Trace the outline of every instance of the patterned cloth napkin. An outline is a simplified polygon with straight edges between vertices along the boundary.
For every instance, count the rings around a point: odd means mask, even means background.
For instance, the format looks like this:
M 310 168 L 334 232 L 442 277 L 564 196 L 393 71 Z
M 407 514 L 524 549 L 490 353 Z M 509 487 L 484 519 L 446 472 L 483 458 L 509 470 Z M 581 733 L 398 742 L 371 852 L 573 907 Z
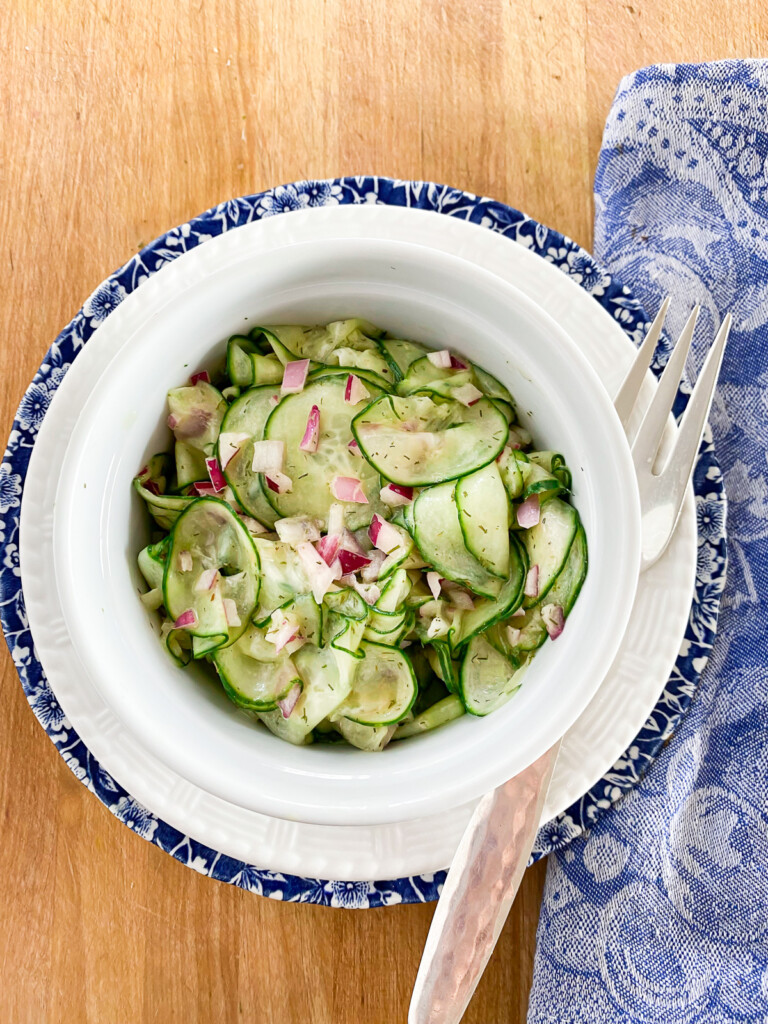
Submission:
M 690 369 L 696 373 L 725 311 L 732 310 L 735 321 L 710 422 L 728 496 L 728 572 L 714 652 L 686 718 L 643 781 L 587 834 L 550 860 L 539 929 L 528 1024 L 625 1024 L 768 1022 L 768 61 L 728 61 L 702 65 L 664 65 L 643 69 L 622 81 L 608 118 L 596 178 L 596 256 L 630 286 L 652 316 L 666 293 L 674 296 L 669 334 L 675 338 L 692 304 L 700 302 L 703 312 Z M 705 504 L 699 507 L 699 531 L 712 527 Z

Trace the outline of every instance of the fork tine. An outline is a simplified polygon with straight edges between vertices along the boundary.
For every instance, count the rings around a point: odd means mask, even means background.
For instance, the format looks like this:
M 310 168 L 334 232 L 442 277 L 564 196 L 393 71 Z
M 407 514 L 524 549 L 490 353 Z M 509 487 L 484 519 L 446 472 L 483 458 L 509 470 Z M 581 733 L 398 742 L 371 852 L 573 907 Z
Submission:
M 643 342 L 635 356 L 633 363 L 628 372 L 614 399 L 614 406 L 627 435 L 630 445 L 633 439 L 629 434 L 628 424 L 659 339 L 671 298 L 667 296 L 662 303 L 660 308 L 649 329 Z
M 701 441 L 713 398 L 732 321 L 730 312 L 725 317 L 699 375 L 680 425 L 675 445 L 666 465 L 657 479 L 664 482 L 660 485 L 668 502 L 666 513 L 671 519 L 670 537 L 676 523 Z M 657 557 L 663 553 L 664 547 Z
M 660 380 L 656 391 L 639 428 L 632 447 L 633 460 L 638 473 L 652 470 L 669 414 L 672 408 L 691 343 L 700 308 L 698 304 L 693 310 L 675 346 Z

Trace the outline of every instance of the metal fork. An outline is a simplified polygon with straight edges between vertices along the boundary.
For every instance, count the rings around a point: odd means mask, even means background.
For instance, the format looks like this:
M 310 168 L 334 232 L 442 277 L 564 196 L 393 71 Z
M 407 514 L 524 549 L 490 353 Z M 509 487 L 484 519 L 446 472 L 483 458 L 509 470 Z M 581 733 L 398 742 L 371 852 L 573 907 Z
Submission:
M 407 1024 L 459 1024 L 494 948 L 517 891 L 537 833 L 539 820 L 561 742 L 557 742 L 532 765 L 484 797 L 478 804 L 460 842 L 436 908 L 414 988 Z M 643 528 L 641 573 L 654 564 L 665 551 L 677 523 L 713 397 L 731 324 L 731 314 L 725 317 L 698 378 L 670 452 L 665 449 L 664 436 L 697 321 L 699 306 L 694 308 L 676 344 L 649 405 L 637 427 L 640 393 L 671 302 L 667 297 L 656 316 L 613 403 L 628 437 L 638 478 Z

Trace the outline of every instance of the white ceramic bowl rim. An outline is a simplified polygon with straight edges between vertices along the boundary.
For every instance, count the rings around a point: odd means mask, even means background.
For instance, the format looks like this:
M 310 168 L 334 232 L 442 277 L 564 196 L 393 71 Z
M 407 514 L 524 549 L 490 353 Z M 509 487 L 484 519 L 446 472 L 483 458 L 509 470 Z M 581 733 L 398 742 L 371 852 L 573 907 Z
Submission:
M 56 578 L 72 638 L 102 696 L 147 748 L 192 782 L 234 803 L 277 816 L 331 824 L 392 821 L 438 811 L 471 799 L 529 763 L 565 732 L 587 703 L 609 667 L 624 632 L 637 579 L 639 525 L 636 486 L 624 435 L 599 380 L 568 337 L 537 305 L 494 276 L 460 259 L 417 246 L 367 239 L 293 245 L 262 260 L 244 244 L 223 261 L 215 239 L 171 264 L 186 274 L 168 293 L 145 291 L 164 271 L 122 304 L 108 320 L 117 352 L 78 420 L 61 474 L 54 535 Z M 569 626 L 557 645 L 547 645 L 534 662 L 522 692 L 506 707 L 482 722 L 468 719 L 377 756 L 336 749 L 292 748 L 257 730 L 215 693 L 194 685 L 166 660 L 136 598 L 130 528 L 138 513 L 127 484 L 146 452 L 146 438 L 161 436 L 162 396 L 185 360 L 194 368 L 235 329 L 244 309 L 263 320 L 262 309 L 296 308 L 296 295 L 317 320 L 351 313 L 357 286 L 357 301 L 396 309 L 394 297 L 423 315 L 422 329 L 408 332 L 430 342 L 429 305 L 439 303 L 457 323 L 482 325 L 488 337 L 499 337 L 499 323 L 514 322 L 536 339 L 537 352 L 517 350 L 506 380 L 528 362 L 536 371 L 534 387 L 556 375 L 569 434 L 558 447 L 584 456 L 576 461 L 577 499 L 593 547 L 590 575 Z M 121 338 L 120 311 L 138 301 L 147 310 L 142 325 Z M 496 341 L 496 359 L 477 358 L 494 373 L 508 358 Z M 229 295 L 230 312 L 207 308 L 212 294 Z M 538 438 L 558 417 L 550 407 L 535 428 Z M 540 415 L 547 403 L 546 393 L 531 411 Z M 586 628 L 587 619 L 601 624 L 598 632 Z M 136 387 L 143 371 L 147 388 Z M 179 699 L 185 686 L 191 699 Z M 463 306 L 472 295 L 471 313 Z

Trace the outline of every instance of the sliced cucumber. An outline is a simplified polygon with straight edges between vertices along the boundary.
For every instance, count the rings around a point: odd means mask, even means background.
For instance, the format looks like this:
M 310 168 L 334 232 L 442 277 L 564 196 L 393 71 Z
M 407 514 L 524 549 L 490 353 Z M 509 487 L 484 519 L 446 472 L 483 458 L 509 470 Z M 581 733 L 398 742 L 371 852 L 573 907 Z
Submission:
M 406 374 L 396 387 L 397 395 L 406 396 L 421 390 L 433 388 L 441 394 L 439 385 L 443 382 L 456 382 L 456 386 L 474 382 L 472 371 L 468 368 L 463 370 L 454 369 L 435 366 L 426 355 L 416 359 L 410 364 Z
M 367 726 L 342 718 L 334 726 L 347 742 L 358 749 L 370 752 L 379 752 L 383 750 L 392 738 L 397 727 L 393 725 L 387 726 Z
M 337 501 L 330 490 L 334 476 L 353 477 L 359 479 L 368 504 L 344 502 L 347 526 L 353 530 L 369 524 L 375 512 L 384 513 L 385 507 L 380 500 L 381 481 L 375 468 L 349 450 L 350 422 L 359 407 L 344 402 L 345 378 L 332 376 L 309 383 L 302 392 L 284 397 L 267 419 L 264 435 L 267 439 L 284 441 L 285 447 L 284 473 L 292 480 L 292 490 L 279 494 L 266 488 L 264 493 L 272 506 L 283 518 L 299 514 L 316 518 L 325 526 L 331 504 Z M 320 420 L 318 445 L 316 452 L 305 452 L 299 447 L 312 406 L 319 408 Z
M 196 623 L 186 628 L 191 636 L 207 643 L 193 645 L 193 653 L 199 657 L 215 648 L 234 643 L 248 626 L 259 596 L 260 573 L 259 558 L 251 536 L 233 511 L 225 502 L 212 498 L 198 498 L 179 517 L 172 530 L 163 583 L 164 604 L 174 621 L 187 610 L 195 611 Z M 218 579 L 211 588 L 198 589 L 203 572 L 218 570 Z M 240 625 L 228 625 L 225 602 L 226 598 L 234 602 Z M 191 568 L 185 570 L 185 566 L 191 559 Z
M 385 381 L 387 388 L 391 387 L 398 378 L 399 374 L 396 365 L 391 363 L 389 359 L 377 348 L 358 351 L 353 348 L 341 347 L 334 352 L 334 360 L 339 366 L 351 367 L 357 370 L 365 370 Z
M 453 400 L 436 400 L 424 395 L 398 397 L 386 395 L 373 402 L 352 420 L 352 430 L 360 448 L 368 461 L 388 480 L 406 486 L 418 486 L 452 480 L 475 470 L 493 460 L 507 441 L 508 427 L 501 413 L 486 399 L 481 399 L 468 408 Z
M 352 673 L 341 673 L 337 659 L 338 653 L 328 648 L 319 648 L 308 644 L 299 649 L 292 658 L 303 682 L 303 689 L 298 701 L 287 719 L 278 711 L 271 712 L 266 716 L 260 715 L 261 721 L 277 735 L 295 744 L 306 743 L 314 728 L 324 719 L 333 713 L 349 693 L 352 685 Z
M 560 478 L 555 476 L 533 461 L 521 465 L 523 471 L 524 487 L 522 498 L 526 499 L 534 494 L 538 495 L 541 502 L 547 501 L 565 491 Z
M 295 685 L 304 685 L 292 659 L 286 652 L 274 653 L 274 646 L 265 642 L 258 628 L 251 625 L 235 644 L 213 652 L 213 660 L 223 686 L 231 700 L 240 707 L 254 711 L 268 711 L 274 709 L 278 701 L 286 697 Z M 258 648 L 259 658 L 253 656 L 254 647 Z
M 283 375 L 283 365 L 274 354 L 265 355 L 251 338 L 234 336 L 229 339 L 227 350 L 227 372 L 234 385 L 242 387 L 281 382 Z
M 337 361 L 332 357 L 338 348 L 345 347 L 360 351 L 377 348 L 375 339 L 383 333 L 371 323 L 360 318 L 330 323 L 324 326 L 305 327 L 297 326 L 272 326 L 254 329 L 256 333 L 262 333 L 270 343 L 281 362 L 307 358 L 320 363 L 332 363 Z
M 524 489 L 524 476 L 523 471 L 528 460 L 522 452 L 506 447 L 497 459 L 497 464 L 501 478 L 509 498 L 514 501 L 522 497 Z
M 137 492 L 147 504 L 147 509 L 160 527 L 165 530 L 170 530 L 180 515 L 195 499 L 176 495 L 156 494 L 144 487 L 137 477 L 134 481 L 134 486 Z
M 312 381 L 331 376 L 342 377 L 346 383 L 347 377 L 351 374 L 355 375 L 367 386 L 371 384 L 383 392 L 388 390 L 389 386 L 386 380 L 377 374 L 369 370 L 354 366 L 341 366 L 324 366 L 310 372 L 308 380 Z
M 362 725 L 377 726 L 395 724 L 407 715 L 416 698 L 417 690 L 416 678 L 409 660 L 403 652 L 392 647 L 363 640 L 361 649 L 365 656 L 358 662 L 350 694 L 331 716 L 336 720 L 347 718 Z
M 516 412 L 513 406 L 501 399 L 495 398 L 491 398 L 490 400 L 499 410 L 504 416 L 507 423 L 510 425 L 514 424 L 516 420 Z
M 376 612 L 394 613 L 404 605 L 411 590 L 411 581 L 407 573 L 403 568 L 394 572 L 386 582 L 375 605 Z
M 272 385 L 266 385 L 248 390 L 230 406 L 222 422 L 222 433 L 244 433 L 250 435 L 251 440 L 245 442 L 223 469 L 223 473 L 237 500 L 245 511 L 264 525 L 271 528 L 279 517 L 264 496 L 261 483 L 261 474 L 252 471 L 253 444 L 263 438 L 265 425 L 270 414 L 279 400 L 280 390 Z
M 548 472 L 559 479 L 564 490 L 570 491 L 572 484 L 572 474 L 566 463 L 564 456 L 558 452 L 550 451 L 538 451 L 529 453 L 530 461 L 536 463 Z
M 162 588 L 165 566 L 170 545 L 169 538 L 167 537 L 158 543 L 149 545 L 140 551 L 138 558 L 138 566 L 148 585 L 152 589 Z
M 425 648 L 430 666 L 446 687 L 450 693 L 457 693 L 459 684 L 459 663 L 453 659 L 451 649 L 447 641 L 443 640 L 433 640 L 429 646 Z
M 472 364 L 472 369 L 475 376 L 477 385 L 489 399 L 496 399 L 503 402 L 514 411 L 515 405 L 513 397 L 507 388 L 496 378 L 479 366 Z
M 172 430 L 177 441 L 181 441 L 209 456 L 213 454 L 214 448 L 228 404 L 219 391 L 209 383 L 200 379 L 195 384 L 173 389 L 168 392 L 169 424 L 173 423 Z
M 522 603 L 528 566 L 525 549 L 516 536 L 512 535 L 510 539 L 510 570 L 509 575 L 496 599 L 476 600 L 474 609 L 465 611 L 456 621 L 449 634 L 451 646 L 454 652 L 460 649 L 471 637 L 488 629 L 497 622 L 510 616 Z
M 181 441 L 176 441 L 175 446 L 176 486 L 179 491 L 197 481 L 208 480 L 208 475 L 205 460 L 205 453 Z
M 474 592 L 486 597 L 496 598 L 501 590 L 501 581 L 490 574 L 478 560 L 467 550 L 461 529 L 455 497 L 455 484 L 450 481 L 421 491 L 413 504 L 414 539 L 424 559 L 446 578 L 466 586 Z
M 538 564 L 538 594 L 534 597 L 525 597 L 524 607 L 530 607 L 541 602 L 548 593 L 567 560 L 579 523 L 578 513 L 575 508 L 558 498 L 553 498 L 542 505 L 539 524 L 521 532 L 521 538 L 526 548 L 530 567 Z
M 253 542 L 259 555 L 262 578 L 262 582 L 257 609 L 254 615 L 254 621 L 260 625 L 265 624 L 273 612 L 298 598 L 301 594 L 308 594 L 310 586 L 303 567 L 295 550 L 285 543 L 261 537 L 254 537 Z
M 455 496 L 461 530 L 467 550 L 493 575 L 502 578 L 508 577 L 510 561 L 509 518 L 509 500 L 495 461 L 456 481 Z
M 477 716 L 484 716 L 498 709 L 520 688 L 524 667 L 520 668 L 515 666 L 482 635 L 476 635 L 469 643 L 462 664 L 460 678 L 460 695 L 467 712 Z
M 408 721 L 404 721 L 397 726 L 392 739 L 398 740 L 430 731 L 457 719 L 465 714 L 465 708 L 459 696 L 451 694 Z
M 406 376 L 409 366 L 417 359 L 427 354 L 428 349 L 420 344 L 406 340 L 385 338 L 380 340 L 380 347 L 397 367 L 401 378 Z

